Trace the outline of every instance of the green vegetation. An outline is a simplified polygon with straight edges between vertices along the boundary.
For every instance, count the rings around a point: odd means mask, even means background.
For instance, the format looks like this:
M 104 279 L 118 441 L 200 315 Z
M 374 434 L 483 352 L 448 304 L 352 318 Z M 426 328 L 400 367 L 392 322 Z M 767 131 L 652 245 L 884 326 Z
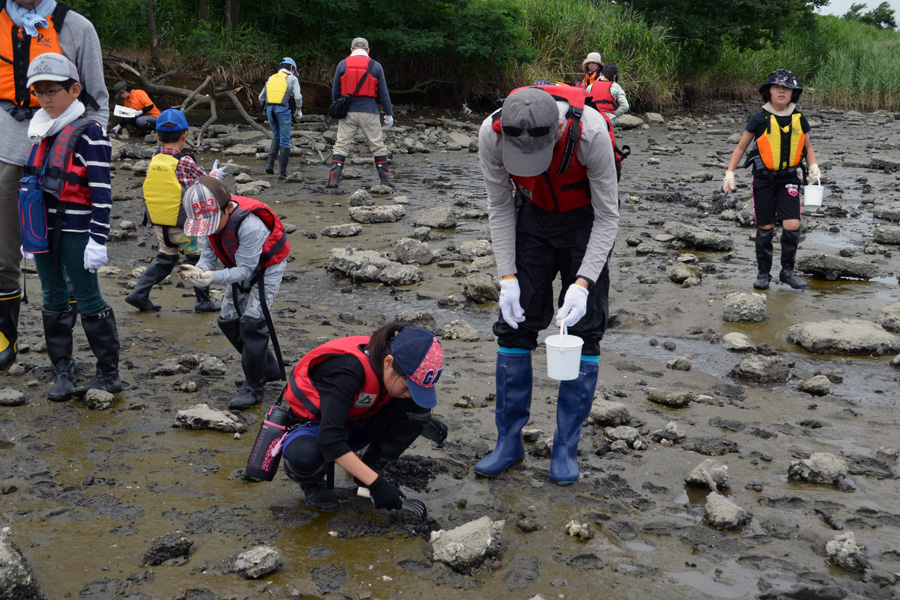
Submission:
M 540 79 L 574 82 L 581 78 L 581 60 L 594 50 L 619 67 L 620 79 L 637 111 L 668 108 L 685 101 L 752 98 L 768 73 L 782 67 L 795 71 L 807 87 L 803 100 L 850 108 L 900 110 L 900 63 L 893 59 L 900 50 L 900 33 L 894 30 L 895 14 L 886 2 L 867 12 L 864 4 L 856 4 L 844 17 L 818 16 L 812 11 L 825 0 L 632 0 L 614 3 L 607 0 L 292 0 L 253 3 L 237 0 L 72 0 L 72 6 L 95 22 L 106 54 L 153 66 L 153 73 L 167 73 L 171 84 L 187 86 L 211 73 L 230 86 L 244 87 L 248 103 L 282 56 L 291 55 L 299 64 L 304 85 L 330 86 L 335 64 L 346 55 L 351 38 L 362 35 L 370 41 L 373 56 L 385 65 L 394 101 L 456 106 L 463 102 L 489 102 L 506 94 L 510 89 Z M 147 19 L 150 6 L 156 18 Z

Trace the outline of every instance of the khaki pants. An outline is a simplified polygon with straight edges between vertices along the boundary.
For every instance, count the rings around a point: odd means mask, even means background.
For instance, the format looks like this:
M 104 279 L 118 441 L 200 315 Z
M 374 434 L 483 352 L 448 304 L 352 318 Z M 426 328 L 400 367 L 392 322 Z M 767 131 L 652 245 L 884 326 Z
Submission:
M 361 131 L 367 139 L 374 156 L 386 156 L 388 152 L 383 140 L 380 115 L 366 112 L 349 112 L 344 119 L 339 120 L 336 143 L 333 148 L 333 155 L 348 156 L 351 144 L 357 132 Z
M 181 228 L 172 226 L 168 227 L 168 242 L 167 242 L 163 227 L 154 225 L 154 229 L 158 240 L 158 252 L 170 256 L 179 256 L 179 249 L 183 250 L 186 255 L 200 255 L 198 242 L 196 237 L 186 236 Z M 168 245 L 173 243 L 175 246 Z

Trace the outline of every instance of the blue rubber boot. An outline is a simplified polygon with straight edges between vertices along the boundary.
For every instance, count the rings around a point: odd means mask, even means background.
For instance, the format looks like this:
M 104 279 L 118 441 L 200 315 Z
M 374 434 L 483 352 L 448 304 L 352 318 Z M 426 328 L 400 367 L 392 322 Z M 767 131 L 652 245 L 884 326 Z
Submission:
M 532 368 L 530 352 L 508 353 L 504 347 L 498 351 L 496 367 L 496 396 L 495 421 L 499 437 L 494 451 L 477 463 L 474 469 L 475 473 L 482 476 L 491 477 L 497 476 L 524 458 L 524 448 L 521 431 L 530 418 L 530 408 L 532 392 Z
M 599 363 L 585 360 L 583 358 L 596 359 L 600 357 L 582 357 L 578 379 L 561 382 L 559 392 L 557 408 L 557 428 L 555 433 L 551 460 L 550 475 L 551 480 L 562 485 L 571 484 L 578 480 L 580 475 L 577 459 L 577 449 L 581 434 L 583 421 L 588 417 L 593 401 L 598 377 Z

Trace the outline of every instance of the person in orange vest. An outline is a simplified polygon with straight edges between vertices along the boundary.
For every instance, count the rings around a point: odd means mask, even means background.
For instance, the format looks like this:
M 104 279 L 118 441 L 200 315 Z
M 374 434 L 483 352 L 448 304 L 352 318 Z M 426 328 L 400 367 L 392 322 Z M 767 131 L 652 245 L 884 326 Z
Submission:
M 286 268 L 290 245 L 281 220 L 266 204 L 248 197 L 232 196 L 226 185 L 217 178 L 205 175 L 198 178 L 185 192 L 182 202 L 187 218 L 184 227 L 185 236 L 198 236 L 201 256 L 196 265 L 184 264 L 179 267 L 179 276 L 192 287 L 207 288 L 213 283 L 226 286 L 226 293 L 222 302 L 218 325 L 228 340 L 241 355 L 241 363 L 245 378 L 241 388 L 229 402 L 229 408 L 240 410 L 249 408 L 263 400 L 265 382 L 283 379 L 283 364 L 268 307 L 272 304 L 279 290 Z M 215 269 L 218 261 L 223 263 L 225 269 Z M 270 335 L 275 352 L 269 349 Z
M 354 138 L 358 132 L 362 132 L 374 154 L 374 160 L 381 185 L 393 187 L 389 174 L 388 151 L 383 139 L 378 107 L 376 102 L 380 102 L 385 112 L 384 125 L 389 128 L 394 125 L 393 110 L 382 65 L 369 57 L 370 50 L 368 40 L 359 37 L 352 40 L 350 57 L 340 62 L 336 70 L 332 90 L 332 101 L 336 100 L 342 95 L 353 95 L 347 116 L 339 120 L 336 143 L 333 148 L 332 163 L 327 188 L 337 188 L 341 177 L 342 169 Z M 363 77 L 365 78 L 357 91 L 358 84 Z
M 91 22 L 64 3 L 53 0 L 8 0 L 0 3 L 0 56 L 5 57 L 0 62 L 0 170 L 0 368 L 4 368 L 15 360 L 17 354 L 18 320 L 22 295 L 21 285 L 22 243 L 19 219 L 18 190 L 31 145 L 27 133 L 32 118 L 40 108 L 38 98 L 32 95 L 27 85 L 27 65 L 43 53 L 55 53 L 65 56 L 74 64 L 78 72 L 86 118 L 95 121 L 105 129 L 109 114 L 108 94 L 104 78 L 103 59 L 99 38 Z
M 608 323 L 609 258 L 617 234 L 619 218 L 616 161 L 607 118 L 584 104 L 584 91 L 573 86 L 543 85 L 515 89 L 505 100 L 501 109 L 484 120 L 479 133 L 479 161 L 488 197 L 488 214 L 493 248 L 500 281 L 500 314 L 492 329 L 498 340 L 495 419 L 498 435 L 496 449 L 474 466 L 475 473 L 493 478 L 524 458 L 522 429 L 529 420 L 532 395 L 532 351 L 536 349 L 538 334 L 554 320 L 558 329 L 563 326 L 584 340 L 578 377 L 559 385 L 550 479 L 561 485 L 579 480 L 577 450 L 583 421 L 591 409 L 599 371 L 600 345 Z M 558 295 L 553 294 L 553 281 L 559 276 L 563 287 Z
M 755 141 L 755 146 L 744 166 L 752 165 L 751 196 L 757 228 L 755 241 L 758 275 L 752 287 L 763 290 L 768 288 L 771 280 L 770 272 L 773 261 L 773 240 L 776 220 L 782 223 L 780 281 L 795 289 L 803 289 L 808 284 L 794 272 L 795 259 L 800 240 L 801 206 L 800 187 L 802 183 L 800 176 L 801 163 L 805 159 L 809 165 L 808 174 L 811 179 L 819 179 L 822 175 L 809 137 L 810 124 L 796 107 L 803 89 L 794 73 L 785 69 L 778 69 L 770 74 L 765 83 L 758 88 L 764 103 L 761 111 L 751 117 L 731 157 L 723 182 L 723 192 L 728 193 L 735 189 L 734 171 L 750 144 Z
M 435 387 L 443 370 L 443 349 L 435 335 L 427 330 L 391 322 L 381 327 L 370 336 L 353 336 L 330 341 L 310 351 L 294 366 L 284 397 L 297 421 L 283 443 L 283 462 L 287 476 L 300 484 L 308 504 L 323 511 L 336 509 L 339 503 L 335 492 L 326 485 L 325 477 L 332 462 L 339 465 L 354 477 L 359 486 L 368 488 L 372 501 L 377 508 L 402 509 L 403 493 L 385 478 L 384 467 L 397 459 L 423 432 L 437 403 Z M 360 459 L 355 452 L 367 448 Z
M 154 131 L 157 118 L 161 115 L 159 108 L 152 102 L 147 93 L 143 90 L 135 88 L 125 82 L 118 82 L 114 88 L 113 96 L 121 99 L 125 107 L 140 111 L 136 117 L 122 118 L 120 122 L 112 128 L 112 132 L 118 134 L 125 125 L 135 127 L 137 135 L 145 135 Z
M 596 52 L 590 52 L 582 63 L 582 70 L 584 74 L 583 78 L 575 86 L 581 89 L 585 89 L 593 83 L 600 80 L 603 65 L 600 53 Z
M 281 59 L 278 72 L 270 76 L 258 99 L 266 108 L 268 120 L 273 133 L 273 138 L 270 147 L 266 169 L 266 173 L 270 175 L 274 174 L 275 159 L 279 159 L 279 181 L 287 178 L 287 166 L 290 154 L 290 139 L 292 111 L 298 120 L 302 117 L 302 97 L 296 62 L 288 56 Z

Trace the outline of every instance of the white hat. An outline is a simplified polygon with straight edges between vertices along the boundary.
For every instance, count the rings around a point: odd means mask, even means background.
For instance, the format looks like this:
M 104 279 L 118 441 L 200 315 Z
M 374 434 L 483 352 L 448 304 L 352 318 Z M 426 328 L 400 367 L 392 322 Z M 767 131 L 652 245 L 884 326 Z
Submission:
M 588 63 L 596 63 L 602 67 L 603 66 L 602 59 L 600 53 L 596 52 L 590 52 L 587 56 L 582 63 L 582 67 L 585 73 L 588 73 L 587 67 Z
M 44 53 L 36 57 L 29 65 L 27 72 L 27 87 L 31 87 L 36 81 L 55 81 L 60 82 L 67 81 L 71 79 L 80 83 L 78 72 L 74 64 L 61 54 L 53 53 Z

